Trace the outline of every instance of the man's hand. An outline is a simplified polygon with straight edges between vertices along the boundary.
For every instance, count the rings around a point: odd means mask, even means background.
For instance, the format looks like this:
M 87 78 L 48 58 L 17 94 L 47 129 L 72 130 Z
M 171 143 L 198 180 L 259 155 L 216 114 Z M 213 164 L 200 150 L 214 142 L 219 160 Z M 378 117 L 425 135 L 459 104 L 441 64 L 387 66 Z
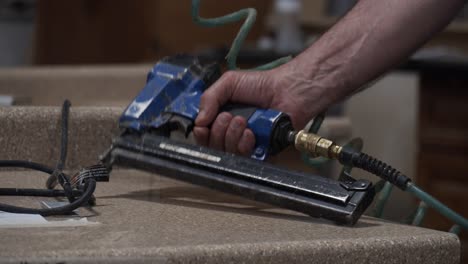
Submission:
M 294 127 L 298 129 L 303 127 L 319 110 L 319 105 L 314 103 L 317 99 L 318 93 L 307 80 L 298 73 L 292 72 L 289 64 L 279 68 L 268 71 L 233 71 L 227 72 L 204 93 L 201 99 L 200 112 L 195 122 L 194 134 L 198 144 L 225 151 L 245 155 L 250 155 L 256 142 L 253 132 L 247 128 L 247 122 L 243 117 L 233 116 L 229 113 L 223 112 L 218 115 L 219 109 L 228 102 L 232 102 L 255 106 L 261 108 L 272 108 L 289 114 L 293 122 Z M 211 124 L 211 130 L 207 127 Z
M 201 99 L 200 112 L 195 124 L 194 134 L 200 144 L 235 153 L 250 154 L 255 143 L 254 135 L 246 126 L 246 120 L 240 117 L 234 117 L 227 113 L 217 114 L 221 106 L 228 102 L 241 103 L 254 106 L 279 110 L 290 115 L 295 129 L 301 129 L 309 119 L 332 103 L 342 99 L 400 62 L 428 40 L 432 35 L 443 28 L 465 3 L 465 0 L 420 0 L 416 1 L 398 0 L 377 1 L 371 0 L 360 0 L 348 14 L 338 22 L 310 47 L 292 61 L 278 68 L 263 72 L 249 72 L 245 71 L 227 72 L 205 92 Z M 211 130 L 207 128 L 213 122 Z

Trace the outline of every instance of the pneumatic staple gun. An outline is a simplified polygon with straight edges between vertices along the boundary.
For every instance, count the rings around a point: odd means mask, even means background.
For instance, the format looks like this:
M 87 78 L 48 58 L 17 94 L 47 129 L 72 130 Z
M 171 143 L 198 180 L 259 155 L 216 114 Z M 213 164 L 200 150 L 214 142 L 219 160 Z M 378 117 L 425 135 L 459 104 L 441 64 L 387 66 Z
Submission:
M 366 180 L 355 180 L 349 177 L 343 182 L 300 172 L 294 172 L 273 166 L 262 161 L 268 156 L 279 152 L 289 145 L 312 154 L 335 158 L 347 159 L 353 163 L 353 153 L 329 141 L 312 134 L 294 131 L 290 119 L 286 114 L 270 109 L 261 109 L 240 105 L 228 105 L 222 110 L 246 117 L 248 126 L 254 133 L 257 143 L 250 159 L 170 139 L 170 135 L 175 131 L 182 131 L 185 136 L 190 133 L 197 115 L 201 95 L 220 75 L 220 66 L 213 63 L 204 64 L 194 57 L 185 54 L 165 58 L 156 64 L 148 75 L 146 85 L 125 110 L 119 121 L 123 133 L 113 141 L 113 145 L 102 157 L 103 163 L 110 169 L 115 165 L 143 169 L 180 180 L 239 195 L 251 199 L 294 210 L 316 217 L 321 217 L 342 224 L 353 225 L 373 200 L 374 190 L 371 182 Z

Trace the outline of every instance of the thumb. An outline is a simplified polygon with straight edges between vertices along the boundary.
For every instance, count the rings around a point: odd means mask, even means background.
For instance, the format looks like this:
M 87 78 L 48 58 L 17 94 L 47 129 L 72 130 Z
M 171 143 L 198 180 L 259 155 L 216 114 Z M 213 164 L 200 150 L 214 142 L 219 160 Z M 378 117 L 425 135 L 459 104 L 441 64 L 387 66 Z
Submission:
M 200 105 L 200 111 L 195 122 L 196 126 L 207 126 L 212 123 L 219 111 L 220 107 L 230 100 L 231 97 L 236 85 L 238 77 L 238 73 L 231 71 L 224 74 L 210 87 L 204 92 L 201 98 Z

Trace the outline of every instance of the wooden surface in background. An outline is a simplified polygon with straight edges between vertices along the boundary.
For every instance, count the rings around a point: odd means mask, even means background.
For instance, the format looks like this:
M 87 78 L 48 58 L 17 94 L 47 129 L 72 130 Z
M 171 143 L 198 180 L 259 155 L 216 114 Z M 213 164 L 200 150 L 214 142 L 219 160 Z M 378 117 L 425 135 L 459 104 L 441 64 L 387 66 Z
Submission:
M 417 183 L 426 191 L 463 216 L 468 218 L 468 207 L 466 203 L 468 199 L 468 110 L 468 89 L 468 79 L 467 74 L 424 72 L 421 74 L 420 95 L 420 106 L 419 143 Z M 428 214 L 423 224 L 427 227 L 447 231 L 454 223 L 433 210 L 429 209 Z M 468 231 L 463 230 L 460 237 L 462 244 L 462 263 L 468 263 Z
M 102 63 L 126 63 L 148 61 L 154 61 L 159 57 L 180 52 L 190 52 L 197 49 L 230 44 L 235 36 L 241 23 L 223 26 L 219 28 L 203 28 L 194 24 L 190 16 L 191 1 L 147 0 L 130 1 L 126 0 L 75 0 L 71 1 L 55 0 L 38 0 L 38 21 L 35 50 L 35 64 L 79 64 Z M 202 0 L 200 10 L 203 17 L 211 17 L 223 15 L 247 7 L 254 7 L 258 10 L 257 21 L 248 37 L 248 41 L 253 41 L 262 33 L 265 16 L 269 10 L 271 0 L 248 0 L 230 1 Z

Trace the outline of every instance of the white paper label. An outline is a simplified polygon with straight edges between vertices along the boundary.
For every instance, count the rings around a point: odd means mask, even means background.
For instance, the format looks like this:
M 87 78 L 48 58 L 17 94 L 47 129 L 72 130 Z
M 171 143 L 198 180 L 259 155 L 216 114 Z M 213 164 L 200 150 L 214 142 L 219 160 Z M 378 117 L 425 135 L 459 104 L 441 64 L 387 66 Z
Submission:
M 185 148 L 178 146 L 172 145 L 165 143 L 160 143 L 159 148 L 163 149 L 176 152 L 182 154 L 211 161 L 216 162 L 218 162 L 222 159 L 220 157 L 208 154 L 193 150 Z

